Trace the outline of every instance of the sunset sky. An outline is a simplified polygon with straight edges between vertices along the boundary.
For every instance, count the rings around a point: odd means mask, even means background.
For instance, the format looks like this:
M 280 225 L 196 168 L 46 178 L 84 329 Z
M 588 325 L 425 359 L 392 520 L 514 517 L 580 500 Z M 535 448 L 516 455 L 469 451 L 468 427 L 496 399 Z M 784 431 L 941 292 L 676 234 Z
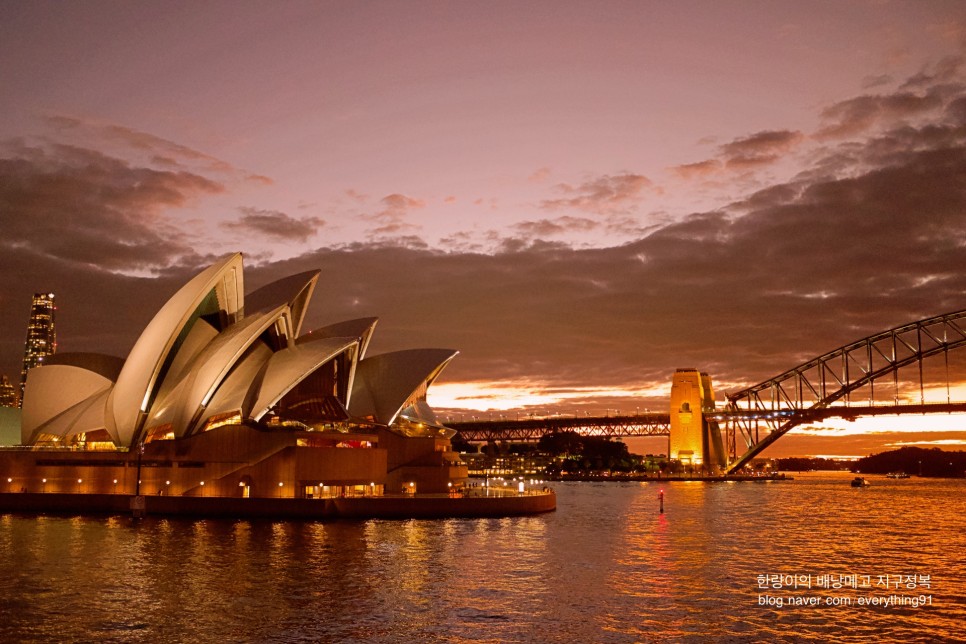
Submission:
M 59 350 L 126 354 L 144 325 L 181 283 L 221 254 L 245 252 L 247 290 L 296 271 L 323 269 L 306 328 L 372 314 L 381 318 L 370 352 L 434 346 L 461 350 L 431 392 L 431 404 L 454 413 L 597 413 L 666 408 L 674 368 L 695 367 L 710 372 L 719 393 L 751 385 L 852 340 L 910 321 L 966 308 L 966 18 L 961 1 L 659 2 L 56 2 L 0 0 L 0 373 L 18 381 L 30 298 L 36 290 L 57 293 Z M 794 432 L 766 454 L 862 454 L 906 443 L 964 449 L 966 416 L 936 419 L 890 418 Z M 952 362 L 966 383 L 966 358 Z

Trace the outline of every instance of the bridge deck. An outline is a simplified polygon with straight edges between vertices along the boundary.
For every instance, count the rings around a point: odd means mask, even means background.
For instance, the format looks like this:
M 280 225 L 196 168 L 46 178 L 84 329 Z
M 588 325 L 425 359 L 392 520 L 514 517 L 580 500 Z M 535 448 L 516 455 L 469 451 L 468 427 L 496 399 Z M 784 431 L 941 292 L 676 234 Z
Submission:
M 544 435 L 567 431 L 574 431 L 586 436 L 619 437 L 644 436 L 665 436 L 670 434 L 670 415 L 666 413 L 647 413 L 624 416 L 586 417 L 555 417 L 459 422 L 447 422 L 447 426 L 457 431 L 463 439 L 469 442 L 504 441 L 537 441 Z
M 526 442 L 538 440 L 545 435 L 566 431 L 574 431 L 585 436 L 615 437 L 666 436 L 670 434 L 670 413 L 646 413 L 632 415 L 596 417 L 559 417 L 467 421 L 463 422 L 447 422 L 447 426 L 457 431 L 463 439 L 469 442 L 508 441 Z M 772 410 L 718 410 L 704 413 L 708 420 L 723 423 L 772 419 L 782 421 L 794 419 L 796 424 L 821 422 L 831 418 L 842 418 L 850 421 L 863 416 L 932 414 L 937 413 L 966 413 L 966 402 L 888 405 L 838 405 L 821 408 Z

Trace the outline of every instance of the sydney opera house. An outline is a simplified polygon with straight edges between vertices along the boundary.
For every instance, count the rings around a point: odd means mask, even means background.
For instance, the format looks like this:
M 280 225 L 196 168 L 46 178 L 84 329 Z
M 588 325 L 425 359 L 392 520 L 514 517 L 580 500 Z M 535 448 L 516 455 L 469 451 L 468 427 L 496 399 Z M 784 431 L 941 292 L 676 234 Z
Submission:
M 20 449 L 0 451 L 0 486 L 10 493 L 237 499 L 342 499 L 388 497 L 461 496 L 468 472 L 449 442 L 454 432 L 441 424 L 426 400 L 427 390 L 457 352 L 443 349 L 421 349 L 366 355 L 376 318 L 346 321 L 303 333 L 302 324 L 320 272 L 296 274 L 245 294 L 241 253 L 226 257 L 194 277 L 169 299 L 140 335 L 126 359 L 91 353 L 58 353 L 28 373 L 23 401 Z

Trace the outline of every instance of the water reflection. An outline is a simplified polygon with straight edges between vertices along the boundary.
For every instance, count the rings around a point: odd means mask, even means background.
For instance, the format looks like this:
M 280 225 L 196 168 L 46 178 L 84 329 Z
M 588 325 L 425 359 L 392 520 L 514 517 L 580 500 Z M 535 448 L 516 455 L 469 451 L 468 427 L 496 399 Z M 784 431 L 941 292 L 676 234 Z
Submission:
M 920 641 L 955 638 L 966 616 L 966 567 L 960 555 L 965 549 L 966 481 L 878 480 L 871 488 L 851 490 L 846 479 L 804 476 L 791 483 L 720 484 L 664 483 L 666 514 L 658 513 L 657 484 L 566 484 L 558 487 L 558 512 L 535 517 L 474 520 L 339 522 L 321 523 L 108 518 L 0 516 L 0 574 L 4 580 L 0 640 L 210 641 L 481 642 L 625 642 L 683 640 L 852 641 L 863 638 Z M 758 605 L 761 594 L 756 576 L 769 573 L 817 574 L 930 574 L 932 607 L 780 607 Z

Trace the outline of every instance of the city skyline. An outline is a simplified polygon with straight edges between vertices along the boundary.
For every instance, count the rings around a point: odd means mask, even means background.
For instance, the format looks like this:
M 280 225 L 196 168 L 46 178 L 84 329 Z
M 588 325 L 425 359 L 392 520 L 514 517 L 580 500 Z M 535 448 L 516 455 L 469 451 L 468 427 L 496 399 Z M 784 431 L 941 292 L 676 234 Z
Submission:
M 147 319 L 186 276 L 228 251 L 243 251 L 252 288 L 309 268 L 322 267 L 322 278 L 306 328 L 377 313 L 383 320 L 374 353 L 433 343 L 461 351 L 435 386 L 433 406 L 471 413 L 625 411 L 666 403 L 676 367 L 708 371 L 718 395 L 762 380 L 847 342 L 920 318 L 966 308 L 966 27 L 959 2 L 867 2 L 808 4 L 774 3 L 449 3 L 232 3 L 140 5 L 0 3 L 0 109 L 0 267 L 0 372 L 16 377 L 31 294 L 44 288 L 57 293 L 59 350 L 126 354 Z M 909 418 L 883 419 L 790 434 L 775 445 L 797 453 L 858 455 L 904 442 L 950 446 L 966 445 L 966 418 L 945 416 L 911 432 Z

